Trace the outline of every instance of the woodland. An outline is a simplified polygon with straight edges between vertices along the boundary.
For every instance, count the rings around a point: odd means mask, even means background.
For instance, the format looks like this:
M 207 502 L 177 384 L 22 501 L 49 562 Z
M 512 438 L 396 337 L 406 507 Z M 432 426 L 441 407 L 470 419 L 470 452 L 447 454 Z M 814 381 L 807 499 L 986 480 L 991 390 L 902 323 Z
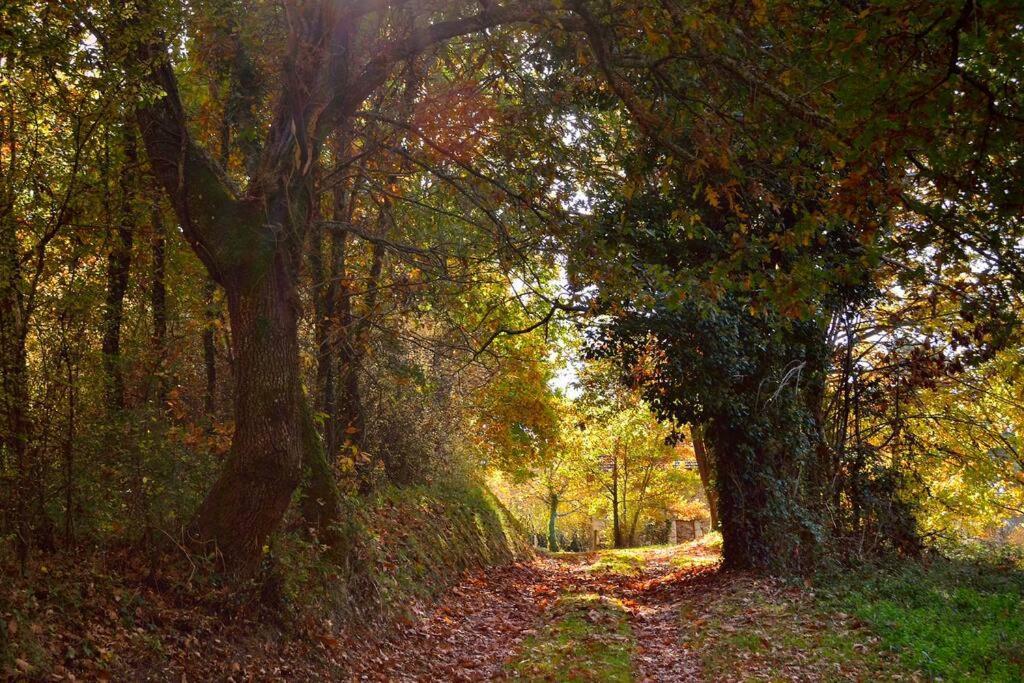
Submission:
M 0 4 L 0 677 L 15 680 L 1024 680 L 1024 6 L 1016 0 L 8 0 Z

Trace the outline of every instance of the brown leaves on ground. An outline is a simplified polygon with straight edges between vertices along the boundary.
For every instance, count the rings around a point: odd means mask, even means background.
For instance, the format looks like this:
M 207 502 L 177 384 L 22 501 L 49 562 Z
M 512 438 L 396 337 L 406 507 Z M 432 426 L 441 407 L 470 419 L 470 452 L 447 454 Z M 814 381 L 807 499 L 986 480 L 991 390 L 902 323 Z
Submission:
M 225 680 L 311 680 L 333 675 L 342 670 L 326 646 L 312 635 L 324 625 L 274 623 L 253 595 L 187 583 L 191 569 L 166 560 L 157 572 L 136 552 L 121 550 L 107 554 L 79 552 L 73 562 L 54 557 L 31 566 L 28 578 L 15 577 L 0 588 L 0 615 L 7 621 L 9 662 L 0 662 L 0 678 L 65 681 L 84 680 L 145 680 L 168 681 Z
M 556 600 L 559 595 L 594 594 L 618 598 L 626 609 L 637 644 L 633 675 L 638 680 L 661 681 L 699 680 L 699 663 L 680 643 L 680 606 L 704 579 L 714 575 L 714 566 L 672 570 L 669 552 L 634 574 L 590 570 L 593 554 L 565 555 L 538 558 L 534 563 L 477 573 L 446 595 L 428 617 L 395 633 L 386 643 L 365 657 L 352 658 L 353 675 L 364 680 L 387 681 L 470 681 L 503 679 L 510 676 L 507 664 L 525 638 L 537 633 L 545 624 L 557 618 Z
M 641 573 L 629 586 L 624 604 L 635 605 L 630 609 L 632 626 L 637 642 L 637 652 L 634 664 L 636 679 L 644 681 L 681 681 L 702 680 L 700 661 L 682 642 L 680 627 L 680 613 L 697 592 L 713 584 L 718 574 L 718 564 L 707 564 L 674 568 L 671 563 L 673 552 L 654 554 Z
M 404 619 L 386 628 L 340 629 L 330 623 L 295 617 L 285 626 L 272 623 L 265 608 L 214 591 L 184 590 L 166 576 L 156 582 L 128 556 L 94 557 L 88 566 L 36 567 L 33 582 L 18 580 L 3 588 L 0 616 L 10 652 L 2 676 L 46 680 L 261 680 L 474 681 L 506 679 L 529 640 L 558 618 L 560 596 L 591 594 L 614 600 L 626 610 L 631 634 L 633 679 L 645 681 L 734 680 L 897 680 L 902 675 L 895 663 L 881 653 L 875 636 L 849 616 L 820 610 L 810 589 L 746 574 L 724 573 L 709 561 L 680 561 L 679 548 L 642 551 L 640 569 L 625 573 L 601 567 L 594 554 L 543 556 L 531 562 L 471 571 L 433 605 L 410 604 Z
M 827 611 L 817 604 L 810 586 L 793 584 L 748 573 L 721 573 L 710 580 L 703 589 L 692 593 L 683 608 L 683 642 L 699 656 L 708 679 L 718 681 L 774 680 L 797 681 L 852 681 L 913 680 L 913 676 L 902 671 L 894 655 L 881 650 L 879 639 L 849 615 Z
M 504 676 L 504 664 L 515 652 L 522 640 L 533 633 L 542 615 L 567 581 L 565 573 L 552 567 L 551 563 L 519 564 L 474 572 L 447 593 L 430 613 L 420 620 L 400 627 L 385 640 L 366 648 L 349 659 L 351 678 L 376 681 L 426 681 L 441 680 L 462 681 L 493 680 Z

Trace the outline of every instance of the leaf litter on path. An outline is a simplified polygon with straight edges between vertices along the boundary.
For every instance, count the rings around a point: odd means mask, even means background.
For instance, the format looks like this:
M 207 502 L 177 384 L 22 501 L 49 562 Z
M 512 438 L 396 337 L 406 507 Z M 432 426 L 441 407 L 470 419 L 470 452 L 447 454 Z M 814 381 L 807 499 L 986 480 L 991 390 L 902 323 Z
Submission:
M 681 645 L 679 606 L 700 579 L 715 570 L 708 566 L 676 571 L 669 562 L 669 556 L 646 563 L 640 571 L 623 574 L 588 563 L 595 554 L 568 554 L 539 557 L 534 562 L 476 573 L 443 597 L 428 616 L 393 633 L 372 655 L 350 657 L 352 680 L 409 681 L 464 681 L 518 679 L 541 680 L 605 680 L 600 660 L 609 648 L 626 648 L 630 655 L 625 680 L 656 681 L 700 680 L 698 660 Z M 551 653 L 567 657 L 555 672 L 531 668 L 531 656 L 548 653 L 536 652 L 555 631 L 563 639 L 568 629 L 556 629 L 568 617 L 590 624 L 588 629 L 569 631 L 570 640 Z

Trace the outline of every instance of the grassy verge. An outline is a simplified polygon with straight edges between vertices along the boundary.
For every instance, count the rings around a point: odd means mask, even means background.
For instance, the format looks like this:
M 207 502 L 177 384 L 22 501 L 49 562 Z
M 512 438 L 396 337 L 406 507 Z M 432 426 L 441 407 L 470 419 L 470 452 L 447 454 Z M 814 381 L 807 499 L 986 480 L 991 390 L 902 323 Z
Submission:
M 387 614 L 408 605 L 410 599 L 429 599 L 448 586 L 466 570 L 506 563 L 528 552 L 524 539 L 512 526 L 514 520 L 497 507 L 489 493 L 482 489 L 418 488 L 384 490 L 374 503 L 361 510 L 361 525 L 356 554 L 378 600 L 378 607 Z M 358 591 L 350 598 L 359 599 L 362 591 Z
M 523 643 L 520 655 L 510 664 L 509 673 L 515 679 L 575 682 L 590 681 L 626 682 L 632 680 L 630 663 L 634 644 L 626 612 L 616 599 L 594 594 L 577 594 L 562 596 L 552 609 L 552 620 L 537 634 L 530 637 Z
M 698 594 L 682 610 L 682 631 L 686 647 L 697 653 L 708 680 L 900 680 L 902 671 L 893 658 L 885 653 L 878 637 L 850 616 L 841 612 L 831 613 L 820 608 L 812 592 L 777 581 L 748 575 L 728 575 Z
M 680 545 L 678 550 L 671 560 L 671 565 L 678 569 L 685 569 L 715 564 L 721 561 L 721 554 L 722 538 L 720 532 L 711 532 L 700 539 Z
M 744 574 L 725 574 L 703 594 L 695 595 L 682 614 L 686 644 L 700 656 L 706 675 L 713 680 L 787 680 L 795 678 L 821 680 L 893 680 L 1024 681 L 1024 574 L 1016 564 L 974 556 L 960 560 L 934 559 L 927 563 L 908 563 L 819 576 L 811 583 L 798 585 Z M 684 553 L 677 561 L 691 561 Z
M 652 547 L 640 547 L 636 548 L 614 549 L 601 550 L 597 558 L 587 569 L 592 572 L 599 572 L 612 573 L 629 576 L 640 573 L 643 569 L 649 556 L 652 551 Z
M 431 486 L 381 489 L 370 499 L 353 498 L 346 501 L 344 534 L 347 546 L 342 558 L 327 557 L 320 548 L 295 533 L 280 535 L 274 549 L 284 583 L 284 601 L 302 612 L 363 622 L 405 616 L 416 602 L 429 600 L 460 577 L 465 570 L 506 563 L 531 552 L 517 524 L 486 489 Z
M 927 566 L 914 564 L 857 575 L 837 577 L 823 596 L 823 605 L 851 613 L 871 627 L 879 635 L 884 646 L 896 652 L 905 667 L 931 678 L 964 681 L 1024 681 L 1024 571 L 939 559 Z

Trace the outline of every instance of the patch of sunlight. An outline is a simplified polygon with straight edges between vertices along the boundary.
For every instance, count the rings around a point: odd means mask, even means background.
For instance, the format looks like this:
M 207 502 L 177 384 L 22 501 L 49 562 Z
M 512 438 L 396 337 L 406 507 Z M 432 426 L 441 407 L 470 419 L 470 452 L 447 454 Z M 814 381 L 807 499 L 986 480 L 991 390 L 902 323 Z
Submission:
M 526 639 L 508 667 L 508 674 L 515 680 L 539 680 L 573 682 L 607 681 L 616 682 L 632 682 L 631 659 L 635 644 L 625 608 L 619 600 L 606 596 L 588 593 L 563 595 L 548 613 L 549 621 L 540 631 Z

